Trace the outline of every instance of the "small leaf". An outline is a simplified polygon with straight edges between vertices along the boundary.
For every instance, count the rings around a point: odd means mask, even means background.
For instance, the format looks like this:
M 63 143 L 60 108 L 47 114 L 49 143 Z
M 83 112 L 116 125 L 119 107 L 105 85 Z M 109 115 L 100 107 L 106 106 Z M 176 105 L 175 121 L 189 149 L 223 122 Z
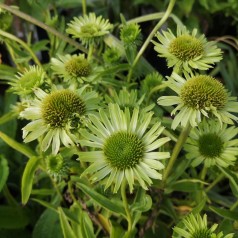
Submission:
M 29 158 L 30 158 L 36 155 L 34 151 L 33 151 L 28 147 L 27 146 L 16 141 L 7 135 L 0 131 L 0 138 L 11 147 L 16 150 L 23 154 Z
M 69 223 L 65 214 L 64 213 L 63 209 L 60 207 L 58 207 L 58 211 L 60 220 L 61 227 L 63 232 L 64 238 L 77 238 L 72 229 L 72 228 Z
M 209 209 L 217 214 L 222 217 L 225 218 L 229 219 L 235 221 L 233 220 L 238 220 L 238 212 L 236 211 L 232 211 L 224 209 L 211 206 L 210 205 Z
M 112 212 L 118 213 L 126 217 L 126 214 L 123 206 L 122 203 L 117 202 L 109 200 L 109 199 L 99 193 L 95 191 L 85 183 L 84 180 L 80 179 L 78 183 L 76 183 L 76 186 L 80 189 L 86 194 L 90 197 L 96 202 L 103 207 L 107 209 Z
M 81 233 L 83 238 L 96 238 L 95 233 L 94 235 L 93 225 L 91 220 L 88 215 L 84 210 L 83 212 L 81 212 L 80 222 L 81 228 Z
M 1 191 L 5 184 L 7 180 L 9 173 L 9 169 L 7 160 L 2 156 L 0 154 L 0 191 Z
M 110 233 L 110 238 L 122 238 L 124 236 L 125 232 L 125 231 L 120 225 L 116 223 L 112 223 L 111 234 Z
M 16 229 L 25 227 L 29 223 L 29 219 L 26 213 L 26 209 L 18 206 L 19 207 L 4 206 L 0 206 L 0 228 L 9 229 Z
M 29 159 L 23 173 L 21 186 L 22 198 L 22 203 L 25 204 L 26 204 L 30 196 L 33 184 L 34 174 L 40 162 L 40 159 L 37 157 L 33 157 Z

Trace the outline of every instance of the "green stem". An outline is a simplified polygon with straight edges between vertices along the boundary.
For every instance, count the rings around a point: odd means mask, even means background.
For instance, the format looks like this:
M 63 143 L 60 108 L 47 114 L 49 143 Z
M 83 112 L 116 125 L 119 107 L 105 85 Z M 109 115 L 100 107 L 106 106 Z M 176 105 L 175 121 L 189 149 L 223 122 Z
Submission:
M 163 174 L 163 184 L 167 183 L 166 182 L 166 180 L 173 167 L 174 164 L 183 146 L 189 134 L 191 128 L 189 122 L 185 128 L 184 127 L 176 143 L 174 148 L 170 159 L 167 166 L 166 167 Z
M 89 46 L 88 55 L 87 60 L 90 61 L 92 57 L 94 48 L 94 44 L 92 42 Z
M 205 189 L 206 193 L 210 191 L 213 187 L 225 177 L 223 174 L 220 174 L 209 186 Z
M 238 200 L 230 207 L 230 211 L 231 211 L 235 210 L 238 205 Z
M 128 233 L 130 233 L 132 229 L 132 219 L 131 214 L 129 208 L 128 201 L 126 195 L 126 184 L 127 186 L 126 180 L 123 180 L 121 187 L 121 194 L 124 207 L 126 212 L 128 224 Z
M 0 8 L 1 8 L 8 11 L 17 16 L 39 27 L 52 34 L 56 36 L 60 39 L 66 42 L 80 50 L 85 53 L 87 53 L 87 51 L 83 46 L 72 39 L 63 34 L 59 32 L 55 29 L 32 17 L 16 9 L 1 3 L 0 4 Z
M 158 30 L 164 23 L 168 18 L 171 13 L 173 8 L 176 1 L 177 0 L 170 0 L 168 7 L 162 18 L 160 20 L 151 32 L 150 34 L 142 46 L 136 57 L 128 74 L 128 83 L 130 82 L 134 68 L 138 62 L 140 58 L 146 49 L 150 42 L 154 36 L 155 34 Z
M 153 88 L 149 93 L 148 98 L 148 102 L 151 98 L 152 94 L 153 94 L 158 91 L 167 87 L 167 85 L 166 84 L 162 84 L 160 85 L 159 85 Z
M 82 0 L 82 10 L 84 17 L 87 13 L 87 5 L 86 0 Z
M 202 181 L 204 181 L 207 173 L 207 167 L 204 166 L 201 172 L 200 177 Z
M 0 30 L 0 35 L 9 39 L 18 43 L 24 48 L 28 51 L 32 58 L 35 62 L 37 65 L 41 66 L 41 63 L 40 62 L 34 53 L 31 49 L 25 42 L 11 34 L 4 31 Z

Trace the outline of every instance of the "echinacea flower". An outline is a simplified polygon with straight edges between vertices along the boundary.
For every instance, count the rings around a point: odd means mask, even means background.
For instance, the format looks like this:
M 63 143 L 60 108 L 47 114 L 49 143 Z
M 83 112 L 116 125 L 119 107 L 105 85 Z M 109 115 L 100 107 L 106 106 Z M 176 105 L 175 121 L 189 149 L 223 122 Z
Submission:
M 11 85 L 10 91 L 11 91 L 19 95 L 24 96 L 34 94 L 34 90 L 35 88 L 39 88 L 44 82 L 45 84 L 45 76 L 46 74 L 44 70 L 38 66 L 34 66 L 36 65 L 32 66 L 29 66 L 29 69 L 26 69 L 22 72 L 24 73 L 19 73 L 15 76 L 16 78 L 12 80 L 9 84 Z
M 84 54 L 75 55 L 71 55 L 67 54 L 68 55 L 59 55 L 58 58 L 52 58 L 51 61 L 51 67 L 56 75 L 60 76 L 60 77 L 64 78 L 65 81 L 68 82 L 72 83 L 74 81 L 83 83 L 81 82 L 85 81 L 91 74 L 92 72 L 92 67 L 88 60 L 85 58 Z
M 193 128 L 190 133 L 189 137 L 184 147 L 184 148 L 187 153 L 186 158 L 193 160 L 192 165 L 194 167 L 200 164 L 200 163 L 204 163 L 205 167 L 209 167 L 215 165 L 223 167 L 227 167 L 230 165 L 234 165 L 238 155 L 238 139 L 233 139 L 238 133 L 238 128 L 233 126 L 229 127 L 225 124 L 223 124 L 221 129 L 220 123 L 218 121 L 210 120 L 203 120 L 198 126 L 197 128 Z
M 112 29 L 113 25 L 109 23 L 109 20 L 103 19 L 102 16 L 96 16 L 95 13 L 89 13 L 89 15 L 82 16 L 78 17 L 74 17 L 73 21 L 70 22 L 66 31 L 68 34 L 72 34 L 74 38 L 79 38 L 84 46 L 88 46 L 91 44 L 99 43 L 103 38 L 105 35 L 109 34 Z
M 179 238 L 232 238 L 234 234 L 231 233 L 224 236 L 222 231 L 217 234 L 213 232 L 217 229 L 218 224 L 213 224 L 210 229 L 209 227 L 208 229 L 207 219 L 207 215 L 205 213 L 203 217 L 202 218 L 199 214 L 195 215 L 192 214 L 192 213 L 183 219 L 183 225 L 186 227 L 182 228 L 178 227 L 178 226 L 173 229 L 175 233 L 179 235 Z
M 159 56 L 166 58 L 168 67 L 174 67 L 174 72 L 185 71 L 190 73 L 192 69 L 201 70 L 206 70 L 212 67 L 213 64 L 220 61 L 222 58 L 221 54 L 221 50 L 217 47 L 214 41 L 207 42 L 207 41 L 204 35 L 197 36 L 197 29 L 193 29 L 192 34 L 187 30 L 185 26 L 177 26 L 177 35 L 175 36 L 170 30 L 161 32 L 157 32 L 156 36 L 160 43 L 152 41 L 155 45 L 154 49 L 157 51 Z
M 66 89 L 55 90 L 48 94 L 39 88 L 35 90 L 36 99 L 32 101 L 30 106 L 20 113 L 20 116 L 24 118 L 32 121 L 23 128 L 23 138 L 25 143 L 35 140 L 42 136 L 41 145 L 41 150 L 46 151 L 52 143 L 52 153 L 56 155 L 59 150 L 61 142 L 67 147 L 74 145 L 77 140 L 72 130 L 81 126 L 84 122 L 87 115 L 91 113 L 91 111 L 97 108 L 98 96 L 96 92 L 92 91 L 86 92 L 86 85 L 80 89 L 76 90 Z
M 166 83 L 173 91 L 177 93 L 177 96 L 163 96 L 158 98 L 157 104 L 164 106 L 178 105 L 171 113 L 173 116 L 178 110 L 179 112 L 175 117 L 172 123 L 172 129 L 176 129 L 176 128 L 180 123 L 184 128 L 189 122 L 192 127 L 198 126 L 196 125 L 201 122 L 203 116 L 208 117 L 212 116 L 217 117 L 221 124 L 223 122 L 229 124 L 233 124 L 233 120 L 237 121 L 238 117 L 229 112 L 238 112 L 238 102 L 236 101 L 236 97 L 231 97 L 223 85 L 219 81 L 212 77 L 207 75 L 201 75 L 189 76 L 185 74 L 186 80 L 177 74 L 173 73 Z
M 152 127 L 149 126 L 153 113 L 154 112 L 140 113 L 138 108 L 135 108 L 131 114 L 127 107 L 123 112 L 117 104 L 109 104 L 109 115 L 105 110 L 101 109 L 99 112 L 99 116 L 91 115 L 89 117 L 92 123 L 88 125 L 90 132 L 84 129 L 80 130 L 80 134 L 86 139 L 80 140 L 80 144 L 83 146 L 93 147 L 95 149 L 91 151 L 85 151 L 79 152 L 79 161 L 89 162 L 92 164 L 83 172 L 82 176 L 89 174 L 91 175 L 91 181 L 94 182 L 104 180 L 106 184 L 105 189 L 114 184 L 113 192 L 116 193 L 125 179 L 128 182 L 130 190 L 132 193 L 135 180 L 139 182 L 140 186 L 147 190 L 152 183 L 151 179 L 162 179 L 162 175 L 156 170 L 161 170 L 165 166 L 159 161 L 169 157 L 169 152 L 160 152 L 159 148 L 170 140 L 168 137 L 158 138 L 164 128 L 160 126 L 159 122 L 155 123 Z

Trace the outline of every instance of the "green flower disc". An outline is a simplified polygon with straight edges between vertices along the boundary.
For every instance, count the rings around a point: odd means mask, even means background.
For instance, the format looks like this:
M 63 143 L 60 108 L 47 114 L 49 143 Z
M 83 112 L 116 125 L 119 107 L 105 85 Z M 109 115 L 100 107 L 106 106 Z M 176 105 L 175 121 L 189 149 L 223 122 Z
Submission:
M 77 57 L 73 58 L 65 63 L 65 69 L 69 74 L 70 75 L 76 77 L 87 77 L 91 72 L 91 67 L 89 63 L 86 59 L 82 59 L 81 57 Z
M 204 53 L 203 43 L 198 39 L 193 36 L 187 35 L 183 35 L 176 38 L 171 42 L 169 46 L 168 51 L 179 59 L 183 61 L 188 61 L 200 56 Z
M 103 151 L 107 159 L 113 168 L 116 168 L 120 170 L 124 170 L 130 168 L 134 168 L 140 161 L 143 157 L 144 153 L 144 147 L 142 142 L 138 137 L 137 135 L 131 133 L 125 132 L 115 132 L 117 133 L 113 134 L 107 139 L 103 149 Z
M 181 95 L 180 95 L 182 100 L 186 106 L 196 109 L 205 109 L 211 106 L 215 107 L 217 109 L 223 109 L 227 101 L 228 97 L 228 96 L 227 92 L 222 84 L 214 78 L 206 75 L 200 75 L 194 77 L 187 81 L 181 89 Z
M 80 116 L 84 114 L 86 110 L 85 104 L 81 98 L 76 94 L 69 90 L 65 89 L 63 90 L 57 91 L 50 94 L 45 97 L 42 103 L 42 116 L 45 123 L 50 125 L 53 128 L 61 128 L 65 126 L 76 114 L 80 115 Z

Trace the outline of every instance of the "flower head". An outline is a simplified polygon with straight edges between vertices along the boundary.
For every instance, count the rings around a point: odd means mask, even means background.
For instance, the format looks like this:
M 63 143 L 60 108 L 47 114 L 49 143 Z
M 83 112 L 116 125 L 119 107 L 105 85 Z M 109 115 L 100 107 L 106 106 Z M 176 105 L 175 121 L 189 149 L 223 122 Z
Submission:
M 180 124 L 185 127 L 189 122 L 193 128 L 194 127 L 201 122 L 202 115 L 209 118 L 212 114 L 215 118 L 216 116 L 222 125 L 222 122 L 229 124 L 233 124 L 233 120 L 238 120 L 238 118 L 229 112 L 238 112 L 238 102 L 236 102 L 236 97 L 231 97 L 230 95 L 221 83 L 213 77 L 205 75 L 201 75 L 191 76 L 185 75 L 187 79 L 186 80 L 174 72 L 166 83 L 170 88 L 178 94 L 178 96 L 164 96 L 160 97 L 157 101 L 159 105 L 168 106 L 177 104 L 177 107 L 172 111 L 172 115 L 179 111 L 179 112 L 175 117 L 172 124 L 172 129 L 174 129 Z
M 169 152 L 158 152 L 158 149 L 168 141 L 171 140 L 167 137 L 158 139 L 164 128 L 157 122 L 150 129 L 149 125 L 152 117 L 153 112 L 140 113 L 138 108 L 134 108 L 132 115 L 127 107 L 123 112 L 117 104 L 109 104 L 109 116 L 104 109 L 99 111 L 99 116 L 89 115 L 92 122 L 92 124 L 87 125 L 91 132 L 89 132 L 83 129 L 80 132 L 85 139 L 80 141 L 81 145 L 96 148 L 94 151 L 79 152 L 79 160 L 92 163 L 84 172 L 82 176 L 88 174 L 92 174 L 91 178 L 92 182 L 96 182 L 105 179 L 105 190 L 114 183 L 114 192 L 117 192 L 121 185 L 124 179 L 128 182 L 131 193 L 136 179 L 145 190 L 152 182 L 151 178 L 156 179 L 161 179 L 162 175 L 156 170 L 161 170 L 165 166 L 159 161 L 169 157 Z
M 113 25 L 109 23 L 109 21 L 102 18 L 102 16 L 96 17 L 95 13 L 89 13 L 89 15 L 81 16 L 79 18 L 75 17 L 73 21 L 67 25 L 69 26 L 66 32 L 73 35 L 74 38 L 79 38 L 82 42 L 83 45 L 87 46 L 91 44 L 98 43 L 102 40 L 105 35 L 109 34 L 111 29 L 112 29 Z
M 14 79 L 9 83 L 11 86 L 10 90 L 19 95 L 24 96 L 33 95 L 34 93 L 34 89 L 40 87 L 45 81 L 45 71 L 41 68 L 38 66 L 34 66 L 36 65 L 32 66 L 29 66 L 29 69 L 25 69 L 23 73 L 19 73 L 17 74 L 15 79 Z
M 97 108 L 98 97 L 96 92 L 86 92 L 86 86 L 78 90 L 63 89 L 54 91 L 49 94 L 40 89 L 35 90 L 35 92 L 37 99 L 33 100 L 30 106 L 20 113 L 20 116 L 24 118 L 32 121 L 22 129 L 23 131 L 23 138 L 26 143 L 34 140 L 42 136 L 41 150 L 46 151 L 52 143 L 52 153 L 56 155 L 60 147 L 60 142 L 62 142 L 64 146 L 68 147 L 74 144 L 77 140 L 73 132 L 74 129 L 81 127 L 84 123 L 88 114 L 93 110 Z
M 213 224 L 211 228 L 208 228 L 207 220 L 207 216 L 205 213 L 203 217 L 202 218 L 199 214 L 195 215 L 191 214 L 189 215 L 183 219 L 183 225 L 186 227 L 183 229 L 179 227 L 178 226 L 174 228 L 174 232 L 180 236 L 178 237 L 185 238 L 232 238 L 234 234 L 228 234 L 224 236 L 222 232 L 217 233 L 219 234 L 214 233 L 218 225 L 217 224 Z
M 217 48 L 216 44 L 212 41 L 208 43 L 204 35 L 198 36 L 197 33 L 197 29 L 194 29 L 191 34 L 184 26 L 177 26 L 177 36 L 174 35 L 170 30 L 166 32 L 161 33 L 157 32 L 156 36 L 160 43 L 152 41 L 155 45 L 154 49 L 158 52 L 160 57 L 163 57 L 167 59 L 168 67 L 174 67 L 174 72 L 179 72 L 180 70 L 188 72 L 192 72 L 192 69 L 206 70 L 212 67 L 215 62 L 218 62 L 222 59 L 221 54 L 221 50 Z
M 227 128 L 227 124 L 223 124 L 222 129 L 219 122 L 212 120 L 209 121 L 203 120 L 198 127 L 191 130 L 190 135 L 184 147 L 184 148 L 187 153 L 186 157 L 189 159 L 193 159 L 192 166 L 196 166 L 203 162 L 206 167 L 217 165 L 223 167 L 227 167 L 230 165 L 234 165 L 238 155 L 238 139 L 233 139 L 238 133 L 238 129 L 233 126 Z
M 0 29 L 4 31 L 8 30 L 12 25 L 13 17 L 11 13 L 0 8 Z

